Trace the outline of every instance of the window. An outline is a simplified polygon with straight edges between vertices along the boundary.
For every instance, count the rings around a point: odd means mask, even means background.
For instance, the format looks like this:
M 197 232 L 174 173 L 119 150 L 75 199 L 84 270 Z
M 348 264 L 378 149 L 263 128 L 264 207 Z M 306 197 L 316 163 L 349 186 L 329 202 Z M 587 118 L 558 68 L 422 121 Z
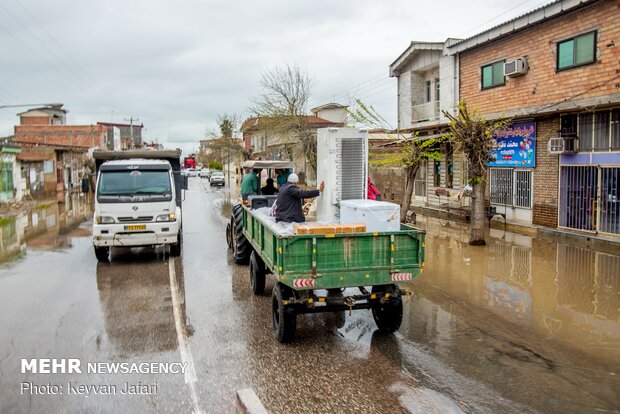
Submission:
M 557 70 L 567 69 L 592 63 L 595 61 L 596 37 L 596 31 L 594 31 L 557 43 Z
M 417 173 L 415 177 L 414 184 L 414 192 L 415 196 L 422 197 L 426 197 L 426 189 L 427 163 L 425 159 L 421 163 Z
M 452 146 L 448 142 L 446 145 L 446 169 L 445 171 L 446 175 L 445 179 L 447 188 L 453 188 L 454 169 L 453 152 Z
M 505 168 L 490 168 L 490 198 L 492 204 L 526 208 L 531 208 L 532 192 L 532 171 L 528 170 Z
M 566 136 L 577 135 L 579 139 L 579 151 L 590 152 L 590 151 L 603 152 L 620 150 L 620 109 L 614 109 L 612 110 L 607 110 L 568 115 L 562 115 L 561 120 L 561 135 Z
M 439 78 L 436 78 L 435 81 L 435 100 L 438 101 L 440 100 L 440 82 Z
M 0 164 L 0 192 L 12 192 L 14 188 L 13 183 L 13 162 L 8 162 L 2 161 Z
M 436 160 L 434 160 L 434 164 L 433 173 L 434 171 L 433 178 L 433 183 L 435 187 L 440 187 L 441 183 L 441 165 L 440 161 Z
M 482 67 L 482 89 L 486 89 L 498 86 L 501 86 L 505 84 L 504 67 L 505 60 L 502 60 Z
M 426 81 L 426 102 L 431 102 L 431 91 L 432 93 L 431 81 L 429 80 L 430 81 Z

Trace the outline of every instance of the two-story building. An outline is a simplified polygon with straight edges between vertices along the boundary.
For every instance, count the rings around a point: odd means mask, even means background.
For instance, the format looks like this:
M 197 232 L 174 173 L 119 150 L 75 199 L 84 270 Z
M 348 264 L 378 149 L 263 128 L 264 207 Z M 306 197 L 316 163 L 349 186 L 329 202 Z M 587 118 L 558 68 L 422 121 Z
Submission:
M 448 39 L 444 42 L 411 42 L 407 49 L 390 65 L 390 76 L 397 78 L 398 104 L 398 133 L 407 138 L 427 139 L 439 137 L 447 131 L 448 120 L 442 111 L 454 114 L 454 109 L 459 98 L 458 79 L 458 56 L 449 53 L 448 48 L 458 40 Z M 454 153 L 449 143 L 443 143 L 441 147 L 442 159 L 424 161 L 419 170 L 414 185 L 413 205 L 433 209 L 466 207 L 470 201 L 462 196 L 462 188 L 466 183 L 466 165 L 462 157 Z
M 578 232 L 612 238 L 620 235 L 620 3 L 616 0 L 559 0 L 448 47 L 448 53 L 457 57 L 459 92 L 461 98 L 487 118 L 509 118 L 513 120 L 513 129 L 497 137 L 496 161 L 490 164 L 488 192 L 491 204 L 506 212 L 508 222 Z
M 464 100 L 469 108 L 490 119 L 512 119 L 512 125 L 496 137 L 495 161 L 489 164 L 488 203 L 505 215 L 508 223 L 541 229 L 551 229 L 616 239 L 620 232 L 620 3 L 616 0 L 558 0 L 466 39 L 449 39 L 443 43 L 414 42 L 390 65 L 390 75 L 398 78 L 398 127 L 400 131 L 424 137 L 438 136 L 447 130 L 447 122 L 441 110 L 452 111 L 459 100 Z M 461 205 L 468 200 L 460 197 L 460 190 L 467 181 L 467 164 L 461 155 L 454 154 L 449 144 L 443 144 L 441 161 L 429 161 L 421 168 L 415 183 L 414 205 L 440 210 Z

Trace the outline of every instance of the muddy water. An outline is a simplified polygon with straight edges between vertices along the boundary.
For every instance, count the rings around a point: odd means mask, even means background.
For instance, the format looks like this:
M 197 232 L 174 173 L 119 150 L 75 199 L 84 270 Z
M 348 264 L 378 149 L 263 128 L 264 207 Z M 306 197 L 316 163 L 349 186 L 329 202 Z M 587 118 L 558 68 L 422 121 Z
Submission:
M 53 200 L 41 201 L 31 208 L 11 216 L 0 217 L 0 263 L 12 260 L 26 253 L 27 249 L 56 249 L 68 246 L 71 242 L 71 235 L 80 231 L 78 225 L 92 217 L 92 204 L 87 202 L 82 194 L 68 194 Z
M 620 256 L 565 244 L 547 241 L 494 229 L 488 230 L 487 247 L 468 246 L 468 234 L 466 225 L 428 217 L 419 224 L 427 229 L 427 269 L 415 283 L 428 292 L 439 290 L 449 298 L 481 310 L 502 321 L 517 334 L 531 334 L 569 346 L 604 362 L 620 367 Z

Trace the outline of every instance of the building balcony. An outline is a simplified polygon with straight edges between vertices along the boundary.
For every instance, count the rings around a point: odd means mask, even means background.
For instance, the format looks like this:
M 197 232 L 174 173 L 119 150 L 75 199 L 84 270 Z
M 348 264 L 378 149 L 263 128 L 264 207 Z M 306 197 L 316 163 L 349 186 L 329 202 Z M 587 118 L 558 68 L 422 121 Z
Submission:
M 437 101 L 433 101 L 418 105 L 412 106 L 412 123 L 417 124 L 415 123 L 438 121 L 440 114 L 440 100 L 435 100 Z

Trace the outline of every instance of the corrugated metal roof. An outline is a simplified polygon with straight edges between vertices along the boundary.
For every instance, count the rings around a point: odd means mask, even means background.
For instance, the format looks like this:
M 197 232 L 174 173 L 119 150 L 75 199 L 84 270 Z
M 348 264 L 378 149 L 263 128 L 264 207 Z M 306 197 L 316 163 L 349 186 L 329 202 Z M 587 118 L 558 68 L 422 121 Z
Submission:
M 461 52 L 510 34 L 517 32 L 531 26 L 561 15 L 589 3 L 593 3 L 600 0 L 555 0 L 529 11 L 514 18 L 494 26 L 470 37 L 461 40 L 448 45 L 448 48 L 455 52 Z

